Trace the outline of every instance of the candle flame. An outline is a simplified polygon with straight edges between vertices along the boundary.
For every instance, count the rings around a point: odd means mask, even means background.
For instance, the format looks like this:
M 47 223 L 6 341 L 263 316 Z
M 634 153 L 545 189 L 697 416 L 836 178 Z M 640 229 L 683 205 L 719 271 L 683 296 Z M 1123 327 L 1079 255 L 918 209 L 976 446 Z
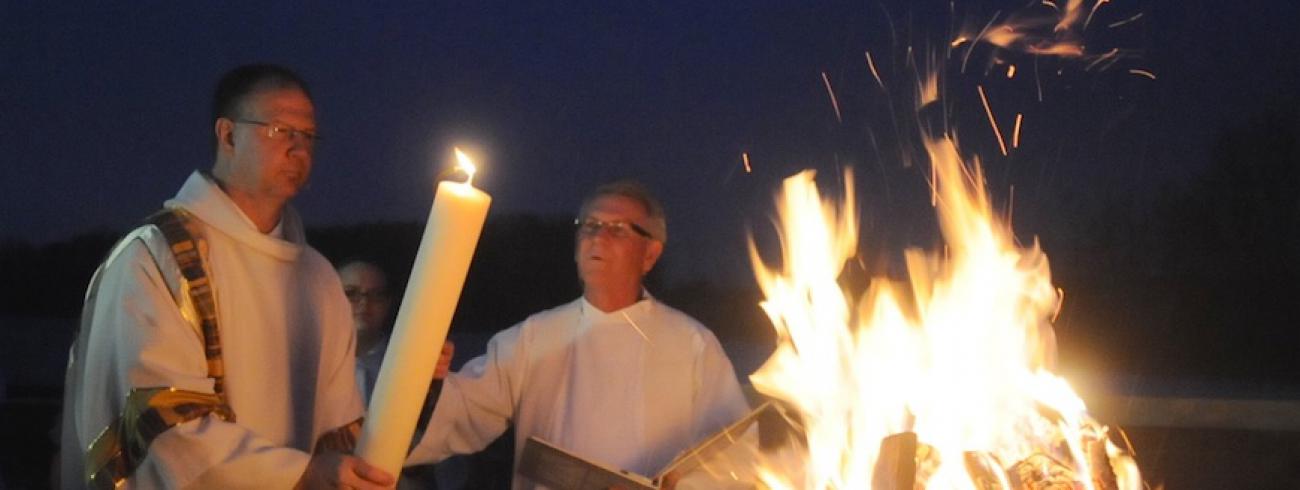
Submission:
M 457 168 L 467 175 L 464 184 L 467 186 L 472 186 L 472 180 L 476 172 L 476 167 L 471 158 L 458 148 L 454 149 L 457 160 Z

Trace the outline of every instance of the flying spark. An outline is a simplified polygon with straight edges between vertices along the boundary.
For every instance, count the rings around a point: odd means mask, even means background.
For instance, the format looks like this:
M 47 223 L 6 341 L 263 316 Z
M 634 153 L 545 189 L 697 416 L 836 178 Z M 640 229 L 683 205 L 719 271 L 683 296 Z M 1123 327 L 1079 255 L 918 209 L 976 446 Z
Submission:
M 1118 48 L 1113 48 L 1113 49 L 1102 55 L 1092 62 L 1088 64 L 1085 68 L 1085 70 L 1090 71 L 1095 67 L 1100 64 L 1112 58 L 1116 58 L 1119 52 Z
M 1006 156 L 1008 152 L 1005 142 L 993 114 L 982 85 L 978 85 L 977 89 L 989 120 L 997 138 L 1002 155 Z
M 1157 75 L 1149 71 L 1140 69 L 1130 69 L 1127 71 L 1131 74 L 1142 76 L 1155 80 Z
M 1144 15 L 1143 13 L 1139 13 L 1124 20 L 1117 21 L 1108 25 L 1109 28 L 1114 28 L 1136 21 Z
M 743 152 L 742 157 L 743 165 L 746 173 L 752 173 L 752 169 L 747 152 Z
M 842 119 L 837 100 L 825 71 L 820 73 L 823 80 L 834 109 L 837 119 L 837 121 L 842 123 Z
M 1035 82 L 1037 89 L 1037 98 L 1038 102 L 1043 102 L 1043 92 L 1040 74 L 1039 75 L 1038 57 L 1034 57 L 1034 74 Z
M 1104 4 L 1108 3 L 1111 0 L 1099 0 L 1093 7 L 1084 23 L 1084 30 L 1089 25 L 1093 17 L 1099 8 Z
M 865 56 L 870 70 L 873 76 L 882 90 L 885 90 L 885 87 L 882 81 L 874 64 L 873 59 L 869 51 L 865 51 Z
M 1016 117 L 1013 131 L 1012 148 L 1018 148 L 1019 144 L 1021 128 L 1022 127 L 1023 113 L 1017 113 Z
M 974 39 L 977 41 L 985 39 L 986 34 L 990 28 L 998 19 L 997 15 L 994 15 L 989 21 L 981 30 Z M 973 41 L 964 54 L 961 69 L 961 73 L 966 73 L 967 65 L 976 44 Z

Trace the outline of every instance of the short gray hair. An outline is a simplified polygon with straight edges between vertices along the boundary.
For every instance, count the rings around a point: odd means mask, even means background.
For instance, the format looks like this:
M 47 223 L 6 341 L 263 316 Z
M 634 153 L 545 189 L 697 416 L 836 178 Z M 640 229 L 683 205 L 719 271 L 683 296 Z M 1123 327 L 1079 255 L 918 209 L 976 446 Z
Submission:
M 606 196 L 617 196 L 627 198 L 637 202 L 645 209 L 647 216 L 646 231 L 650 232 L 651 238 L 666 244 L 667 239 L 666 220 L 663 208 L 658 199 L 642 184 L 634 180 L 626 179 L 612 182 L 601 185 L 589 194 L 583 201 L 579 211 L 578 217 L 583 218 L 587 216 L 591 206 L 598 198 Z

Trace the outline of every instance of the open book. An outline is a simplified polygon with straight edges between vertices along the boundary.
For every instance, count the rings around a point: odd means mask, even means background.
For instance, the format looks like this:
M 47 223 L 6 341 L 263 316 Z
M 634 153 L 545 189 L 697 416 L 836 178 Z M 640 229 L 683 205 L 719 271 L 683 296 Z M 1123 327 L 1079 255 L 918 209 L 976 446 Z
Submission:
M 783 409 L 767 401 L 739 420 L 704 439 L 681 453 L 656 475 L 648 476 L 610 467 L 575 454 L 536 437 L 530 437 L 526 442 L 516 470 L 534 482 L 556 490 L 604 490 L 616 485 L 628 490 L 657 490 L 664 476 L 673 471 L 681 477 L 700 470 L 715 474 L 724 471 L 717 467 L 729 459 L 727 452 L 735 446 L 750 446 L 733 448 L 740 453 L 757 453 L 759 449 L 758 423 L 764 426 L 781 427 L 781 432 L 787 432 L 786 428 L 798 426 Z M 735 444 L 743 439 L 748 441 L 744 444 Z M 741 456 L 746 462 L 753 458 Z

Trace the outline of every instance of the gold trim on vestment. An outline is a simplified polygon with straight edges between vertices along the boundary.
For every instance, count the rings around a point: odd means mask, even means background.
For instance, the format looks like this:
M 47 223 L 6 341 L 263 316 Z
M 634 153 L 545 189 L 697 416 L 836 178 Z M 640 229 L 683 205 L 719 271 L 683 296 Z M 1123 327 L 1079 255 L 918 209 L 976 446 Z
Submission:
M 85 478 L 91 488 L 114 488 L 134 471 L 144 459 L 149 446 L 158 435 L 178 424 L 203 417 L 211 414 L 223 420 L 233 420 L 233 410 L 216 394 L 194 392 L 167 387 L 133 389 L 129 394 L 122 414 L 97 437 L 86 453 L 87 462 Z

